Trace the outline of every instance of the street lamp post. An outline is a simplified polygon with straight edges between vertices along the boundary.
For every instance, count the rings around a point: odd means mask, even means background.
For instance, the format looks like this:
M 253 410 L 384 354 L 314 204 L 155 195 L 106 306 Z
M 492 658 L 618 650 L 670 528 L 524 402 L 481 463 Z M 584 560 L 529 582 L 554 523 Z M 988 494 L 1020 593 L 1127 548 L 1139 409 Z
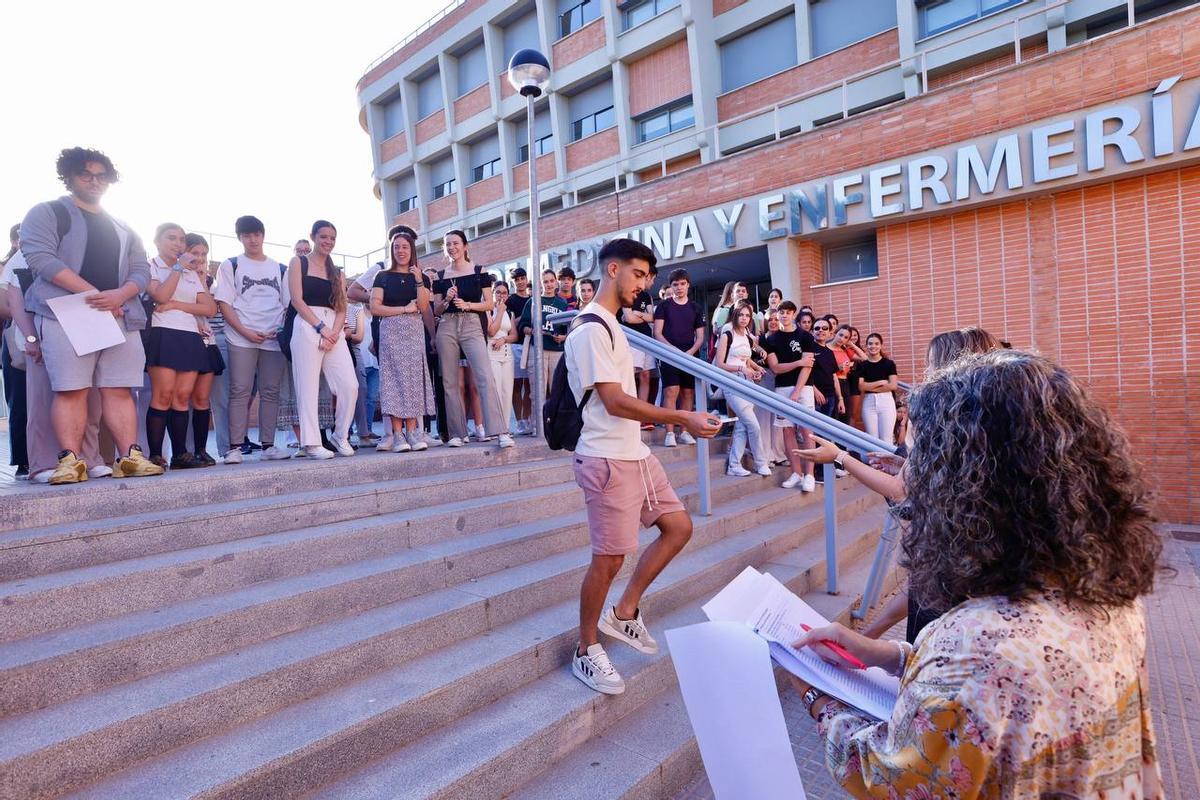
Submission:
M 550 72 L 549 62 L 542 53 L 534 49 L 522 49 L 513 55 L 508 68 L 508 79 L 513 88 L 527 99 L 528 161 L 529 175 L 529 225 L 530 259 L 529 275 L 533 290 L 530 301 L 532 335 L 530 344 L 533 350 L 529 368 L 532 409 L 534 416 L 534 433 L 539 438 L 543 436 L 543 406 L 545 390 L 543 363 L 540 264 L 538 238 L 538 222 L 539 210 L 537 189 L 535 139 L 535 102 L 548 88 Z

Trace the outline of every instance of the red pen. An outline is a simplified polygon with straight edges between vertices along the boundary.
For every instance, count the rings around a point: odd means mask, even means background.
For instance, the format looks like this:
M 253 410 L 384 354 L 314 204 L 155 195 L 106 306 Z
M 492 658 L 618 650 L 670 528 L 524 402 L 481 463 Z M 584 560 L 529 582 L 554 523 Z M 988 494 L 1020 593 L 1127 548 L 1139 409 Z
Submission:
M 867 667 L 864 662 L 854 656 L 842 646 L 829 640 L 820 640 L 819 643 L 827 647 L 845 660 L 852 666 L 857 669 L 865 670 Z M 812 630 L 810 626 L 802 623 L 801 626 L 806 633 Z

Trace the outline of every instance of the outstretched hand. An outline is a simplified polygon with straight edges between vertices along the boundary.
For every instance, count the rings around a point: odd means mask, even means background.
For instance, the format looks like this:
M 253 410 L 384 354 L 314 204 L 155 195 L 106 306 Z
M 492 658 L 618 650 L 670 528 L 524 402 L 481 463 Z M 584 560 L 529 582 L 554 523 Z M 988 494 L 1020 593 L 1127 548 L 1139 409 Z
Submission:
M 813 439 L 817 442 L 817 446 L 813 448 L 801 449 L 793 449 L 791 453 L 802 459 L 820 464 L 831 463 L 841 455 L 843 451 L 835 443 L 813 434 Z

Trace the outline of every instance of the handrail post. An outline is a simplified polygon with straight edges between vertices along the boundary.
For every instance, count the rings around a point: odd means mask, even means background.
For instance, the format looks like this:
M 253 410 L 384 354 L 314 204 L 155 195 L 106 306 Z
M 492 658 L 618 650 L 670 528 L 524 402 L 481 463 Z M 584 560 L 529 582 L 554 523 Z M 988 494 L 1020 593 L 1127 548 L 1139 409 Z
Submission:
M 1015 57 L 1015 63 L 1021 63 L 1022 58 L 1020 29 L 1020 19 L 1013 20 L 1014 49 Z
M 709 471 L 709 439 L 700 436 L 697 440 L 697 457 L 699 501 L 699 513 L 703 516 L 711 516 L 712 512 L 710 476 Z M 695 379 L 695 411 L 708 412 L 707 391 L 707 383 L 698 375 Z
M 894 516 L 889 512 L 885 518 L 879 541 L 878 541 L 867 583 L 864 589 L 861 605 L 851 613 L 853 619 L 863 619 L 867 613 L 876 603 L 881 592 L 883 571 L 890 562 L 895 545 L 898 525 Z
M 822 464 L 824 479 L 824 499 L 827 578 L 827 593 L 835 596 L 838 592 L 837 510 L 835 469 L 833 463 Z

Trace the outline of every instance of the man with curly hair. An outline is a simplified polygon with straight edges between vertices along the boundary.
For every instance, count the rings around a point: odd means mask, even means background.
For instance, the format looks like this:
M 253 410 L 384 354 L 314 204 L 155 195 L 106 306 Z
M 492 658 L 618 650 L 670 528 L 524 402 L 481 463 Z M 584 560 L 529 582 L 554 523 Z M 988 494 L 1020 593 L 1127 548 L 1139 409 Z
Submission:
M 140 332 L 147 324 L 145 309 L 138 298 L 149 282 L 149 265 L 141 240 L 128 226 L 105 213 L 99 204 L 108 187 L 120 178 L 111 160 L 100 151 L 77 147 L 62 150 L 57 162 L 57 173 L 70 194 L 56 200 L 38 204 L 29 211 L 21 225 L 22 250 L 35 278 L 26 296 L 26 306 L 33 312 L 53 396 L 50 412 L 52 425 L 61 449 L 59 463 L 49 482 L 55 485 L 87 481 L 87 464 L 78 457 L 88 422 L 88 394 L 94 387 L 100 390 L 102 419 L 122 453 L 113 468 L 113 477 L 158 476 L 164 469 L 146 460 L 137 444 L 137 412 L 130 389 L 142 387 L 145 358 Z M 93 291 L 86 301 L 92 308 L 112 313 L 124 330 L 124 342 L 86 355 L 77 354 L 48 303 L 51 298 Z

